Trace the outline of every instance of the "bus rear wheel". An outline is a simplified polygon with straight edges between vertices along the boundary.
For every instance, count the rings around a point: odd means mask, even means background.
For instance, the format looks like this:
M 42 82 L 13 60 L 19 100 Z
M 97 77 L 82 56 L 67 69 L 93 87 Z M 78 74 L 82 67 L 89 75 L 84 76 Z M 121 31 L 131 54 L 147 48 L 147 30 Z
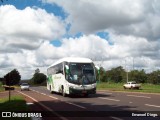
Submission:
M 50 93 L 53 94 L 53 91 L 51 89 L 51 84 L 50 86 Z
M 66 94 L 64 90 L 64 87 L 62 85 L 62 96 L 65 97 L 66 97 Z

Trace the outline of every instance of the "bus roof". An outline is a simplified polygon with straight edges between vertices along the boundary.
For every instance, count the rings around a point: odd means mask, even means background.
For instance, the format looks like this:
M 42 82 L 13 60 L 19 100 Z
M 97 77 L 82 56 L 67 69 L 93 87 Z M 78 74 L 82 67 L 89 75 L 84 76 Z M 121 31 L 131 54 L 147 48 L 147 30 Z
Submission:
M 59 59 L 58 61 L 54 63 L 50 66 L 49 67 L 53 66 L 62 62 L 69 62 L 82 63 L 92 63 L 93 61 L 92 60 L 88 58 L 74 57 L 67 57 L 65 58 Z

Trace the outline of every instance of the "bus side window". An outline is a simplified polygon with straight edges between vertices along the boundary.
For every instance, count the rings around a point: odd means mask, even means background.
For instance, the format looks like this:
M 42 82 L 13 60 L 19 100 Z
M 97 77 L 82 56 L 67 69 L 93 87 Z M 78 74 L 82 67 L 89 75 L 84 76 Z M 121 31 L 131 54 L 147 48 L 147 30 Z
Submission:
M 56 74 L 60 73 L 63 74 L 63 67 L 61 62 L 60 64 L 56 65 Z
M 64 74 L 63 73 L 63 63 L 60 63 L 59 67 L 60 73 Z

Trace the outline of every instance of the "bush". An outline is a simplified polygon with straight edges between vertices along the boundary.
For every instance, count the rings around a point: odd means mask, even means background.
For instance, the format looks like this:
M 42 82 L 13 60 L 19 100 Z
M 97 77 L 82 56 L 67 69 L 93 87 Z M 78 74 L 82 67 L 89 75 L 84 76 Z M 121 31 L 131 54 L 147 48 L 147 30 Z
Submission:
M 45 82 L 47 78 L 45 74 L 41 73 L 35 73 L 32 79 L 32 83 L 35 84 L 41 84 Z

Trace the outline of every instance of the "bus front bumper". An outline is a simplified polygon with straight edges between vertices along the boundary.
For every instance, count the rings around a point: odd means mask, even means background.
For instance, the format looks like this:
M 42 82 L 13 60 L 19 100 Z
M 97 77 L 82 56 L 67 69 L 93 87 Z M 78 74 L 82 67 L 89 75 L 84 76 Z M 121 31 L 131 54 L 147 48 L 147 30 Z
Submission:
M 83 90 L 75 89 L 70 87 L 69 89 L 69 93 L 72 94 L 95 94 L 96 92 L 96 88 L 88 89 L 81 89 Z

